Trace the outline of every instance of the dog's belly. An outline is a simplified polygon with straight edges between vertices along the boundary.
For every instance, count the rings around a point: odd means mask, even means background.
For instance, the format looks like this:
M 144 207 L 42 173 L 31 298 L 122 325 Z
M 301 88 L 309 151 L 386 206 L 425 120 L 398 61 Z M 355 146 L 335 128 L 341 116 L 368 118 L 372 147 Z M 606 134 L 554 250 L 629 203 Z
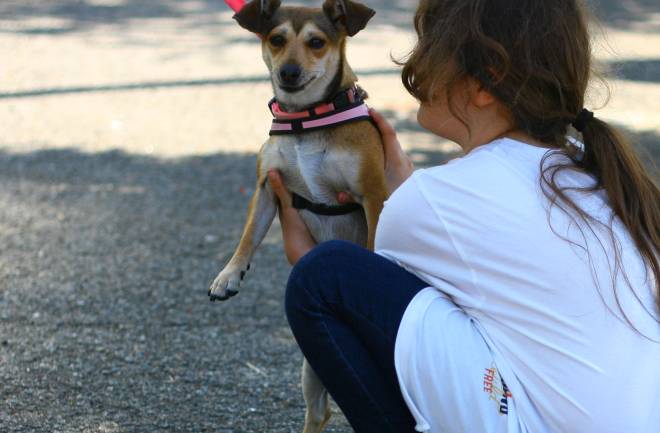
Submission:
M 336 239 L 351 241 L 363 246 L 367 245 L 367 228 L 366 219 L 363 211 L 358 211 L 348 215 L 338 216 L 320 216 L 305 210 L 300 213 L 315 240 L 319 242 Z
M 261 153 L 261 167 L 264 173 L 272 169 L 278 169 L 281 173 L 288 189 L 313 202 L 337 206 L 337 193 L 342 191 L 355 192 L 359 174 L 359 156 L 350 153 L 329 142 L 323 131 L 296 136 L 292 135 L 274 137 L 266 143 Z M 300 213 L 315 240 L 319 242 L 335 239 L 349 240 L 364 246 L 367 241 L 367 225 L 364 211 L 359 211 L 340 216 L 320 216 L 303 209 Z M 359 201 L 361 197 L 355 197 Z

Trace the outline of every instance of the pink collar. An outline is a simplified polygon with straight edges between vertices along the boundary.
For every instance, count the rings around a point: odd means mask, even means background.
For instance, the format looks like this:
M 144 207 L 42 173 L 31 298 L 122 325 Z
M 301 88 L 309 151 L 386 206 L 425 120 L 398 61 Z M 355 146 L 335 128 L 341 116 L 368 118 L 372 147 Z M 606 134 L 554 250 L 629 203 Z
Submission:
M 341 92 L 329 103 L 324 103 L 306 111 L 292 113 L 283 111 L 275 99 L 271 100 L 269 107 L 274 118 L 269 135 L 277 135 L 296 134 L 323 129 L 361 120 L 371 120 L 367 106 L 363 99 L 364 92 L 356 86 Z

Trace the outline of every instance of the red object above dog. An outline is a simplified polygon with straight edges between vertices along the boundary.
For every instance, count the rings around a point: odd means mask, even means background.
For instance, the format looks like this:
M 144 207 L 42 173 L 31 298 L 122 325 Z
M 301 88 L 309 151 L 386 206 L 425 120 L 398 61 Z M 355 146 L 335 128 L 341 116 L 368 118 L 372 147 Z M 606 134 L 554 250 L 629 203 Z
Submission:
M 245 0 L 225 0 L 225 3 L 236 12 L 239 12 L 245 4 Z

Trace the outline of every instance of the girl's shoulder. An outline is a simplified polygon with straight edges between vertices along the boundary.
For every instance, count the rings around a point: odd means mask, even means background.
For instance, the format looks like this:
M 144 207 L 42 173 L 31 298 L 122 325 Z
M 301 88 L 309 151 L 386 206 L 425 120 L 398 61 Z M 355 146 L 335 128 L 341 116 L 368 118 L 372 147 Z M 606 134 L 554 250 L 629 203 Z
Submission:
M 452 160 L 442 165 L 416 171 L 417 182 L 434 184 L 438 187 L 443 184 L 454 188 L 500 186 L 508 182 L 518 183 L 524 179 L 537 183 L 540 172 L 540 165 L 545 155 L 553 151 L 550 149 L 537 147 L 518 141 L 507 138 L 502 138 L 480 146 L 463 156 Z

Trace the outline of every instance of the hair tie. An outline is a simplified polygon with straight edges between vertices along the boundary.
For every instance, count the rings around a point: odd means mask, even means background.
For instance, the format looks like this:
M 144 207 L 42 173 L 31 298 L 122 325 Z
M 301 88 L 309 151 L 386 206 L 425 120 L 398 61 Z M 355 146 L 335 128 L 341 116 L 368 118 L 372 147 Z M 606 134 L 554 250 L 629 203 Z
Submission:
M 583 108 L 572 123 L 572 125 L 578 132 L 582 133 L 586 125 L 586 124 L 594 118 L 594 113 L 590 111 L 585 108 Z

